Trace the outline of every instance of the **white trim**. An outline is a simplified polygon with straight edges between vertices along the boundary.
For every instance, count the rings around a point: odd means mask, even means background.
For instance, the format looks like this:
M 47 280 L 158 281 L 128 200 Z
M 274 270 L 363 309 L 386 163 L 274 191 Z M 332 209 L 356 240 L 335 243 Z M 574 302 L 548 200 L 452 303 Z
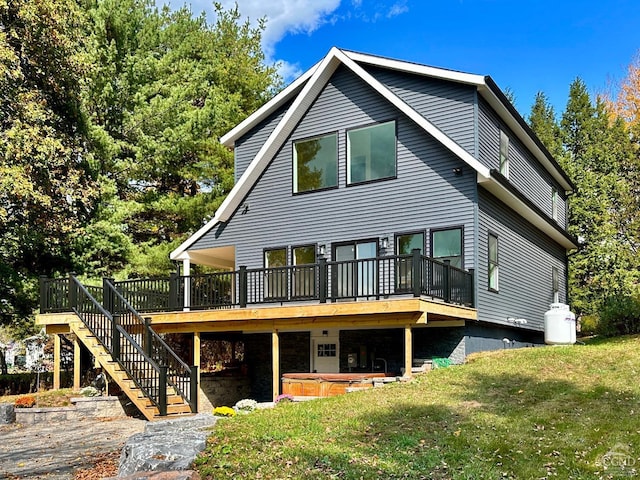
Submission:
M 403 113 L 458 157 L 474 169 L 481 177 L 490 178 L 490 169 L 486 167 L 420 114 L 367 72 L 361 67 L 342 52 L 338 50 L 337 55 L 343 62 L 348 67 L 357 75 L 359 76 L 375 90 L 390 102 Z
M 283 104 L 287 102 L 290 97 L 298 93 L 305 83 L 311 77 L 322 62 L 318 62 L 283 90 L 227 133 L 220 138 L 220 143 L 228 147 L 233 147 L 235 141 L 246 133 L 263 119 L 267 117 Z
M 356 62 L 372 65 L 404 72 L 417 74 L 476 86 L 484 85 L 484 76 L 429 66 L 403 61 L 354 52 L 348 51 L 343 51 L 343 53 Z

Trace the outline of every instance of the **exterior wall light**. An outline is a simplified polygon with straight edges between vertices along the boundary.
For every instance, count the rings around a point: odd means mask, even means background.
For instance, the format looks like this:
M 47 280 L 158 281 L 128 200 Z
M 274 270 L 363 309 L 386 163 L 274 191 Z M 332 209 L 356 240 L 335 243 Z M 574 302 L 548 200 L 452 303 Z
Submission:
M 388 237 L 382 237 L 380 241 L 380 245 L 381 249 L 385 249 L 385 251 L 388 247 Z
M 318 246 L 318 255 L 320 256 L 324 256 L 326 251 L 326 246 L 323 244 L 322 244 Z

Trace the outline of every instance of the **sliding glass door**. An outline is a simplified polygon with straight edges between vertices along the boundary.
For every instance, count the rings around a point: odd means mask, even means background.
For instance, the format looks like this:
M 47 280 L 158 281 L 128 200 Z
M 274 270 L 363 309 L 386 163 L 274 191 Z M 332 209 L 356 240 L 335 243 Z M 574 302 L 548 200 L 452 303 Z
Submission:
M 334 245 L 333 257 L 336 262 L 344 262 L 332 266 L 332 288 L 334 297 L 343 298 L 350 298 L 374 296 L 378 293 L 376 288 L 377 266 L 376 258 L 377 252 L 377 240 L 366 240 Z

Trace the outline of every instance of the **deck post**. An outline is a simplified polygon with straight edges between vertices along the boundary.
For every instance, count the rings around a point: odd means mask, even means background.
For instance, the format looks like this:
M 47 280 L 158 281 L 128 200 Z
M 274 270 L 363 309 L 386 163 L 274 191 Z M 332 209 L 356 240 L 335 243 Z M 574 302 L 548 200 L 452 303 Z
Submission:
M 110 278 L 103 278 L 103 306 L 106 311 L 113 314 L 114 303 L 113 300 L 114 300 L 113 293 L 110 287 L 110 284 L 113 285 L 114 280 Z
M 178 284 L 179 286 L 180 277 L 179 273 L 175 272 L 171 272 L 169 278 L 169 295 L 168 304 L 169 310 L 174 310 L 178 309 L 179 305 L 179 299 L 178 297 L 179 293 Z
M 68 294 L 69 308 L 73 310 L 73 309 L 77 307 L 77 286 L 74 280 L 75 273 L 70 271 L 69 276 L 69 283 Z
M 280 371 L 279 338 L 279 331 L 274 329 L 272 332 L 272 369 L 273 375 L 272 379 L 273 389 L 273 400 L 276 400 L 280 393 Z
M 443 299 L 446 303 L 450 303 L 451 295 L 451 286 L 450 277 L 451 275 L 450 260 L 445 260 L 444 263 L 445 264 L 443 280 Z
M 412 268 L 412 292 L 414 297 L 421 297 L 421 282 L 422 278 L 421 269 L 421 254 L 420 249 L 412 249 L 412 258 L 411 262 Z
M 404 377 L 412 377 L 413 357 L 412 332 L 411 325 L 406 325 L 404 329 L 405 356 L 404 363 L 405 372 Z
M 54 361 L 53 384 L 53 390 L 59 390 L 61 385 L 60 377 L 61 371 L 61 342 L 59 334 L 54 334 Z M 35 388 L 39 389 L 39 385 Z
M 80 342 L 75 334 L 73 343 L 74 349 L 74 356 L 73 379 L 73 387 L 74 391 L 80 390 L 81 386 L 81 351 Z
M 158 401 L 158 408 L 160 416 L 167 416 L 167 378 L 168 366 L 164 365 L 159 366 Z
M 248 287 L 247 274 L 247 266 L 239 266 L 239 283 L 238 287 L 239 303 L 240 308 L 245 308 L 247 304 L 247 296 L 248 292 L 247 291 Z
M 318 279 L 318 297 L 320 303 L 326 303 L 327 299 L 327 267 L 327 263 L 326 258 L 319 258 L 318 263 L 319 272 Z
M 470 275 L 469 288 L 470 289 L 469 294 L 470 301 L 471 307 L 475 307 L 475 289 L 476 291 L 475 284 L 475 269 L 471 268 L 468 271 Z

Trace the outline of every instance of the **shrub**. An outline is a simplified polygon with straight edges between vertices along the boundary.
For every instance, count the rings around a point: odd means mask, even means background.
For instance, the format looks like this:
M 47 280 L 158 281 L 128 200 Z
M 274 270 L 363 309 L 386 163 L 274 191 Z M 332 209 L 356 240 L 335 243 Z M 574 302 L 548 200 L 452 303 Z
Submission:
M 640 298 L 629 295 L 622 295 L 620 296 L 611 296 L 604 301 L 600 316 L 600 319 L 596 328 L 596 333 L 605 336 L 614 336 L 618 335 L 640 333 Z
M 94 397 L 99 396 L 101 395 L 100 391 L 96 389 L 97 388 L 90 386 L 89 386 L 82 388 L 80 391 L 80 395 L 87 397 Z
M 258 404 L 257 400 L 249 399 L 243 399 L 238 401 L 234 407 L 237 412 L 242 413 L 249 413 L 253 411 L 257 408 Z
M 27 396 L 23 396 L 16 399 L 15 403 L 15 407 L 18 408 L 31 408 L 36 405 L 36 400 L 34 396 L 28 395 Z
M 236 411 L 233 408 L 225 406 L 218 406 L 220 407 L 215 407 L 213 411 L 213 415 L 217 416 L 228 417 L 232 417 L 236 415 Z
M 276 404 L 283 403 L 293 402 L 294 399 L 292 395 L 288 394 L 281 394 L 276 397 L 275 402 Z

